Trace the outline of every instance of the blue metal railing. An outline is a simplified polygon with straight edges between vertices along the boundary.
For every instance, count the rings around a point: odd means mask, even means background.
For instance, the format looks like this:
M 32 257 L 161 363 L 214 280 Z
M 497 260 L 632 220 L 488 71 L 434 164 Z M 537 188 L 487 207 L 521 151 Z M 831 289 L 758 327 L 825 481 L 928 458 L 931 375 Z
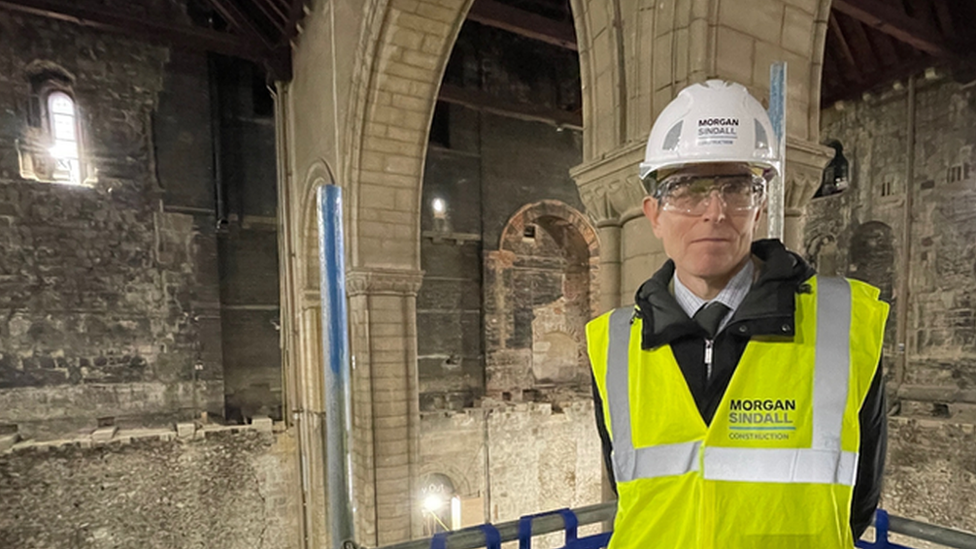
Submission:
M 432 538 L 412 541 L 386 546 L 381 549 L 474 549 L 485 547 L 489 549 L 500 549 L 501 543 L 518 540 L 520 549 L 531 549 L 532 536 L 561 532 L 565 533 L 564 549 L 599 549 L 607 546 L 612 532 L 605 532 L 583 537 L 578 536 L 578 526 L 604 522 L 613 519 L 617 503 L 611 502 L 579 508 L 575 510 L 565 509 L 527 516 L 520 519 L 495 525 L 487 524 L 438 534 Z M 891 515 L 881 509 L 875 515 L 875 541 L 860 540 L 856 543 L 859 549 L 912 549 L 892 542 L 888 537 L 891 532 L 957 549 L 976 549 L 976 534 L 965 532 Z

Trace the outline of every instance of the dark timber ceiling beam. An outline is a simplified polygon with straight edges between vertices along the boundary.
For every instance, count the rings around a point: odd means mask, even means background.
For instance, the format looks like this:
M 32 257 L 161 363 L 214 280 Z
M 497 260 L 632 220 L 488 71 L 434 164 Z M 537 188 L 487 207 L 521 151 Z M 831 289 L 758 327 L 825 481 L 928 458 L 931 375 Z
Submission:
M 268 22 L 272 24 L 279 33 L 284 33 L 286 24 L 284 16 L 280 16 L 275 13 L 273 13 L 268 4 L 259 0 L 252 2 L 262 14 Z
M 833 0 L 832 8 L 853 18 L 868 26 L 876 29 L 933 56 L 945 58 L 953 58 L 958 56 L 954 50 L 940 34 L 937 29 L 910 17 L 890 3 L 879 0 Z
M 473 4 L 466 18 L 484 25 L 493 27 L 574 51 L 578 50 L 575 33 L 575 29 L 572 23 L 564 23 L 533 13 L 529 12 L 492 0 L 477 0 Z
M 189 24 L 165 24 L 142 18 L 129 17 L 108 11 L 81 6 L 76 2 L 64 0 L 0 0 L 0 9 L 64 21 L 105 32 L 127 36 L 134 39 L 155 42 L 168 46 L 216 53 L 250 60 L 264 66 L 278 79 L 290 79 L 290 57 L 287 53 L 268 49 L 248 39 L 228 33 L 195 27 Z
M 848 43 L 844 33 L 838 22 L 835 14 L 832 11 L 829 16 L 829 26 L 833 38 L 836 42 L 836 47 L 840 52 L 841 58 L 845 61 L 847 68 L 847 74 L 855 80 L 860 80 L 861 77 L 857 62 Z
M 881 86 L 912 77 L 923 72 L 934 65 L 934 61 L 931 57 L 916 53 L 917 57 L 904 60 L 902 64 L 895 68 L 881 69 L 862 75 L 861 82 L 854 84 L 845 84 L 840 88 L 824 94 L 822 98 L 822 106 L 828 106 L 838 101 L 855 100 L 861 97 L 863 93 L 872 91 Z
M 288 10 L 286 28 L 283 42 L 283 46 L 290 47 L 288 42 L 297 36 L 298 32 L 297 28 L 298 23 L 302 16 L 304 11 L 304 6 L 305 0 L 291 0 Z
M 78 6 L 74 3 L 61 0 L 0 0 L 0 8 L 69 22 L 106 32 L 144 38 L 150 40 L 179 45 L 230 55 L 244 56 L 250 58 L 259 57 L 257 51 L 244 40 L 236 36 L 207 29 L 196 28 L 188 25 L 166 25 L 99 10 Z
M 948 2 L 944 1 L 936 1 L 935 6 L 937 17 L 940 23 L 943 32 L 949 40 L 956 40 L 956 35 L 953 19 L 949 7 Z
M 259 41 L 269 50 L 274 46 L 249 18 L 233 1 L 223 0 L 209 0 L 209 2 L 216 12 L 235 29 L 251 39 Z
M 467 107 L 475 110 L 479 110 L 513 118 L 550 124 L 559 128 L 568 128 L 582 131 L 583 122 L 580 114 L 544 106 L 525 103 L 519 103 L 501 99 L 485 92 L 448 84 L 442 84 L 439 91 L 438 100 Z

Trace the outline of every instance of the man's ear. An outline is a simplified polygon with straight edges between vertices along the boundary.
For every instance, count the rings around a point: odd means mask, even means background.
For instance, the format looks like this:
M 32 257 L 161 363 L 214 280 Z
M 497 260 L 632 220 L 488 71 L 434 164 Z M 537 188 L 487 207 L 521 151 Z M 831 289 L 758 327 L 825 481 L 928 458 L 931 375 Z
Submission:
M 764 197 L 763 197 L 762 201 L 756 211 L 754 218 L 754 223 L 758 223 L 762 215 L 767 209 L 768 204 L 768 200 Z
M 659 201 L 651 196 L 646 196 L 643 201 L 642 209 L 645 217 L 649 220 L 655 235 L 660 239 L 660 219 L 661 211 Z
M 752 239 L 755 240 L 757 231 L 759 227 L 759 223 L 761 218 L 764 213 L 768 213 L 767 208 L 768 202 L 764 197 L 761 203 L 755 212 L 752 224 Z

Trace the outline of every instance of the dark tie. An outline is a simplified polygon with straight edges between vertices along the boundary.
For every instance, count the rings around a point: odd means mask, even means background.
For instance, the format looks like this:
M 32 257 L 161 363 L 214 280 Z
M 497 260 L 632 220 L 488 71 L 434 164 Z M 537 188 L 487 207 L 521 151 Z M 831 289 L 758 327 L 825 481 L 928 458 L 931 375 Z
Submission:
M 710 339 L 714 338 L 722 321 L 730 310 L 730 308 L 721 302 L 714 301 L 703 306 L 695 314 L 693 318 L 707 333 Z

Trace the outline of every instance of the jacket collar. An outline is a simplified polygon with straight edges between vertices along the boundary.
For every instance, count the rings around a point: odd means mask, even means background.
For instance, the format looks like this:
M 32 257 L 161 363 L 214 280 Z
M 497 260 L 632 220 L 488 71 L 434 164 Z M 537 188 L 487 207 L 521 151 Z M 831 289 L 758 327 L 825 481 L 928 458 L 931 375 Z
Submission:
M 809 290 L 808 286 L 803 283 L 816 273 L 800 256 L 787 250 L 780 241 L 770 239 L 753 242 L 751 251 L 754 258 L 758 260 L 758 278 L 724 330 L 740 337 L 760 335 L 792 336 L 794 332 L 795 293 Z M 672 260 L 668 260 L 655 274 L 640 287 L 635 298 L 637 314 L 642 320 L 642 348 L 646 350 L 669 343 L 680 337 L 689 336 L 703 336 L 703 331 L 681 308 L 670 290 L 675 267 Z

